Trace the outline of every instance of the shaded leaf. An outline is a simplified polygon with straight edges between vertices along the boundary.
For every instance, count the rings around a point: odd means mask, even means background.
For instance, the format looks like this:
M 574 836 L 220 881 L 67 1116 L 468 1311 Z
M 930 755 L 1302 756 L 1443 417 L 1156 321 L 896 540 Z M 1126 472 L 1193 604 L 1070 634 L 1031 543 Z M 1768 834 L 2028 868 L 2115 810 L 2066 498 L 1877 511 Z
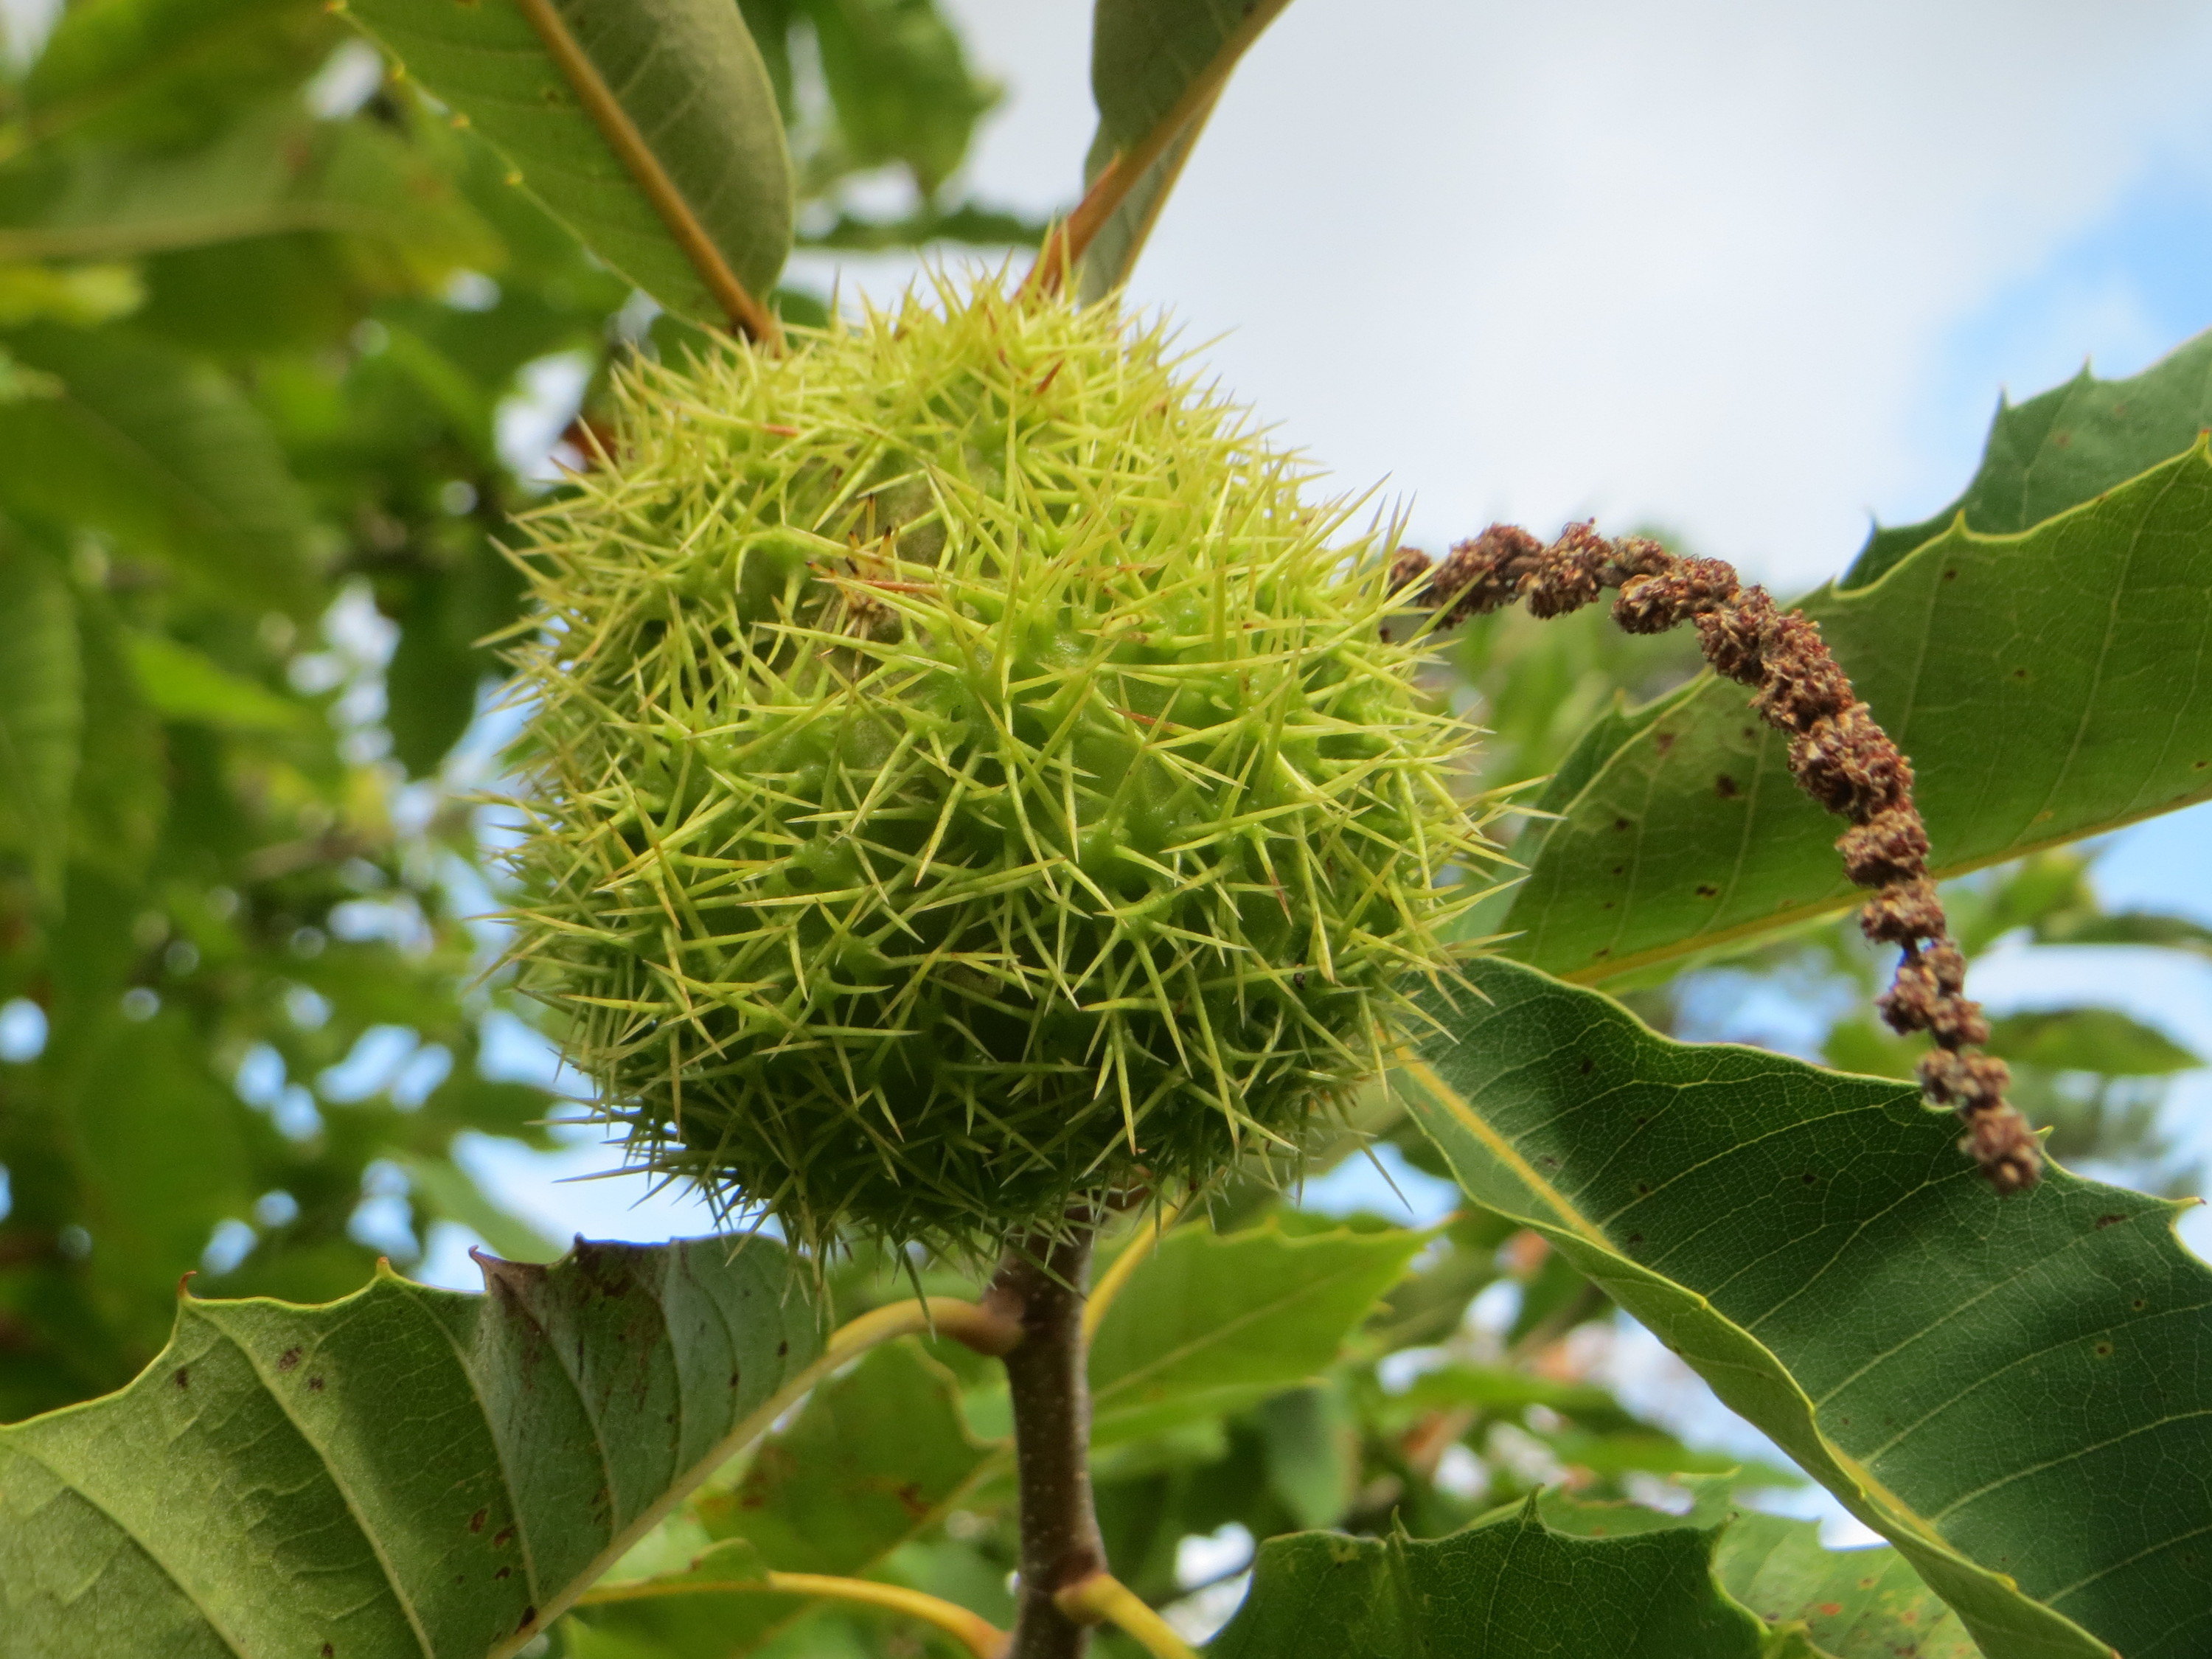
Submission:
M 1890 1540 L 1964 1620 L 1990 1658 L 2188 1650 L 2212 1625 L 2212 1504 L 2189 1471 L 2212 1464 L 2212 1406 L 2199 1398 L 2212 1371 L 2212 1279 L 2172 1234 L 2175 1205 L 2053 1172 L 2032 1195 L 2000 1200 L 1955 1149 L 1955 1122 L 1922 1108 L 1910 1086 L 1841 1076 L 1756 1049 L 1677 1044 L 1655 1036 L 1608 1000 L 1494 957 L 1471 964 L 1468 977 L 1488 1000 L 1440 1012 L 1453 1036 L 1426 1046 L 1413 1108 L 1471 1195 L 1540 1232 L 1865 1522 Z
M 90 143 L 172 146 L 192 141 L 218 124 L 240 102 L 294 86 L 343 33 L 322 6 L 294 0 L 88 0 L 67 7 L 25 81 L 26 139 L 47 143 L 59 137 Z
M 327 233 L 337 237 L 362 275 L 390 288 L 434 288 L 457 269 L 496 269 L 505 261 L 502 246 L 434 156 L 379 124 L 318 122 L 285 98 L 239 112 L 222 131 L 191 149 L 149 155 L 106 150 L 64 154 L 0 178 L 0 258 L 12 260 L 119 259 L 296 233 Z
M 0 407 L 0 447 L 10 462 L 0 473 L 0 499 L 23 513 L 104 530 L 131 552 L 162 558 L 257 611 L 274 607 L 307 615 L 320 600 L 307 557 L 308 507 L 264 419 L 231 380 L 179 352 L 114 327 L 86 333 L 42 325 L 15 336 L 14 347 L 25 362 L 60 379 L 65 390 L 58 399 Z
M 2212 456 L 2202 447 L 2017 537 L 1989 537 L 1955 526 L 1894 566 L 1874 586 L 1847 592 L 1823 589 L 1805 604 L 1872 710 L 1913 760 L 1938 874 L 1952 874 L 2111 828 L 2212 796 L 2212 678 L 2186 673 L 2212 637 Z M 1606 726 L 1563 769 L 1585 781 L 1549 829 L 1504 921 L 1514 955 L 1548 970 L 1589 981 L 1757 936 L 1856 901 L 1832 844 L 1842 827 L 1795 787 L 1787 773 L 1784 739 L 1750 713 L 1743 688 L 1705 676 L 1655 709 Z
M 979 118 L 996 102 L 996 90 L 970 73 L 960 38 L 932 0 L 808 0 L 807 10 L 814 23 L 823 70 L 852 162 L 863 168 L 896 161 L 907 165 L 925 196 L 932 195 L 965 157 Z
M 75 607 L 67 583 L 52 559 L 15 538 L 0 535 L 0 775 L 8 783 L 0 793 L 0 850 L 21 860 L 40 888 L 55 896 L 69 843 L 69 809 L 79 767 L 83 726 L 83 679 Z
M 1291 1238 L 1272 1224 L 1224 1237 L 1199 1226 L 1171 1231 L 1109 1309 L 1093 1340 L 1090 1367 L 1097 1439 L 1108 1444 L 1193 1414 L 1235 1409 L 1309 1380 L 1324 1370 L 1425 1241 L 1422 1234 L 1397 1230 L 1360 1233 L 1345 1230 Z
M 750 1561 L 758 1569 L 849 1577 L 866 1574 L 897 1547 L 935 1523 L 995 1457 L 996 1449 L 971 1438 L 962 1422 L 952 1376 L 908 1339 L 876 1350 L 845 1376 L 817 1390 L 793 1425 L 761 1443 L 741 1478 L 727 1489 L 703 1493 L 616 1575 L 614 1584 L 678 1582 L 690 1575 L 716 1583 L 758 1574 L 730 1571 L 733 1564 Z M 728 1654 L 750 1650 L 805 1609 L 804 1599 L 752 1592 L 612 1601 L 580 1609 L 571 1624 L 570 1650 L 582 1659 L 656 1644 L 673 1654 Z
M 1585 1537 L 1616 1537 L 1726 1519 L 1714 1553 L 1714 1573 L 1729 1595 L 1771 1626 L 1802 1624 L 1814 1647 L 1829 1659 L 1978 1659 L 1979 1651 L 1952 1612 L 1925 1587 L 1899 1553 L 1887 1547 L 1832 1551 L 1820 1544 L 1817 1524 L 1733 1507 L 1728 1500 L 1730 1480 L 1689 1480 L 1697 1500 L 1689 1517 L 1678 1517 L 1629 1504 L 1583 1501 L 1553 1490 L 1539 1496 L 1538 1512 L 1553 1528 Z
M 1085 164 L 1085 185 L 1095 187 L 1111 167 L 1115 178 L 1105 197 L 1089 197 L 1077 216 L 1084 252 L 1078 295 L 1085 301 L 1099 298 L 1125 281 L 1205 120 L 1238 60 L 1288 2 L 1283 0 L 1097 0 L 1094 17 L 1091 79 L 1101 122 Z
M 2112 1076 L 2165 1076 L 2203 1064 L 2201 1057 L 2158 1031 L 2115 1010 L 2093 1006 L 2009 1014 L 1991 1021 L 1990 1050 L 2008 1060 L 2055 1070 L 2088 1071 Z
M 1577 1537 L 1547 1528 L 1531 1504 L 1517 1514 L 1430 1541 L 1310 1532 L 1271 1540 L 1261 1547 L 1248 1599 L 1208 1652 L 1218 1659 L 1341 1659 L 1352 1655 L 1426 1659 L 1471 1653 L 1494 1659 L 1759 1659 L 1774 1652 L 1759 1620 L 1721 1593 L 1712 1572 L 1713 1530 L 1682 1526 L 1606 1539 Z
M 224 668 L 205 654 L 166 635 L 135 632 L 126 637 L 126 649 L 141 688 L 151 708 L 164 719 L 198 721 L 236 731 L 297 732 L 308 724 L 310 711 L 252 679 Z
M 673 312 L 716 325 L 744 315 L 743 301 L 769 294 L 790 246 L 793 210 L 790 167 L 773 86 L 741 15 L 730 0 L 517 0 L 513 3 L 457 6 L 446 0 L 352 0 L 349 12 L 438 98 L 462 114 L 510 161 L 519 181 L 599 255 Z
M 432 1290 L 384 1273 L 357 1295 L 319 1309 L 262 1302 L 181 1302 L 169 1347 L 121 1394 L 0 1430 L 0 1623 L 21 1649 L 60 1659 L 130 1652 L 346 1654 L 362 1659 L 513 1654 L 702 1477 L 790 1403 L 782 1390 L 820 1348 L 816 1315 L 774 1245 L 704 1240 L 662 1247 L 586 1244 L 550 1269 L 489 1261 L 484 1296 Z

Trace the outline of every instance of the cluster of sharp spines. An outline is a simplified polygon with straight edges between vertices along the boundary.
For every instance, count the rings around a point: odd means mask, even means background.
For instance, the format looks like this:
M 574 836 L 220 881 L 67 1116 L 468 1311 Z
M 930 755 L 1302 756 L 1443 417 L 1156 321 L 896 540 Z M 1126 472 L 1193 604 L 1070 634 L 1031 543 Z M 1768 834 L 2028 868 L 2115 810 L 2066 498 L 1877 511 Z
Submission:
M 1239 426 L 1234 409 L 1193 388 L 1161 335 L 1055 307 L 1024 307 L 984 290 L 833 330 L 778 366 L 738 350 L 678 370 L 644 366 L 626 385 L 623 454 L 540 517 L 528 560 L 542 627 L 517 653 L 536 714 L 535 829 L 519 850 L 524 945 L 571 1017 L 568 1048 L 648 1161 L 699 1178 L 811 1243 L 845 1228 L 961 1244 L 1047 1218 L 1079 1190 L 1205 1182 L 1241 1149 L 1297 1150 L 1313 1114 L 1373 1071 L 1407 1012 L 1401 981 L 1449 971 L 1443 933 L 1480 884 L 1437 885 L 1447 867 L 1488 855 L 1448 779 L 1468 733 L 1412 693 L 1413 653 L 1380 637 L 1391 600 L 1372 539 L 1340 545 L 1350 510 L 1300 505 L 1301 471 Z M 935 1058 L 926 1126 L 878 1075 L 899 1049 L 950 1036 L 969 1048 Z M 751 1088 L 740 1118 L 715 1089 L 765 1056 L 805 1060 L 804 1098 Z M 1094 843 L 1138 806 L 1187 817 L 1100 866 Z M 789 887 L 833 825 L 849 866 L 831 886 Z M 1364 746 L 1309 776 L 1286 749 Z M 1248 907 L 1285 938 L 1271 956 L 1249 935 Z M 896 491 L 921 509 L 886 523 L 874 509 Z M 1121 772 L 1103 777 L 1076 754 L 1086 738 Z M 1018 1050 L 973 1028 L 996 1018 L 1021 1031 Z M 834 742 L 804 765 L 796 753 L 809 729 Z M 987 459 L 967 441 L 1003 425 Z M 889 1180 L 867 1183 L 854 1146 Z

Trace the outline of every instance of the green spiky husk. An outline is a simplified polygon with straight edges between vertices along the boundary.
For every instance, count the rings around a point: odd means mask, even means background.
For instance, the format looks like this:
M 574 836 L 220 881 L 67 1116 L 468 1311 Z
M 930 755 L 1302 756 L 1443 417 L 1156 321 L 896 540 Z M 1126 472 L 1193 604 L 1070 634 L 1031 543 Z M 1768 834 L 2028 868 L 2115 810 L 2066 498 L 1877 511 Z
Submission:
M 530 523 L 538 630 L 516 656 L 531 719 L 529 830 L 518 848 L 520 946 L 538 994 L 568 1012 L 568 1048 L 640 1156 L 818 1246 L 843 1233 L 983 1249 L 1017 1229 L 1054 1226 L 1078 1195 L 1201 1187 L 1251 1152 L 1297 1152 L 1320 1117 L 1381 1068 L 1410 1011 L 1401 987 L 1449 970 L 1440 933 L 1476 887 L 1445 874 L 1489 853 L 1454 781 L 1470 732 L 1416 690 L 1417 649 L 1389 641 L 1384 541 L 1341 539 L 1348 509 L 1303 505 L 1300 472 L 1175 358 L 1165 337 L 1101 308 L 1016 300 L 985 283 L 794 339 L 781 358 L 734 347 L 682 368 L 643 366 L 622 380 L 613 459 Z

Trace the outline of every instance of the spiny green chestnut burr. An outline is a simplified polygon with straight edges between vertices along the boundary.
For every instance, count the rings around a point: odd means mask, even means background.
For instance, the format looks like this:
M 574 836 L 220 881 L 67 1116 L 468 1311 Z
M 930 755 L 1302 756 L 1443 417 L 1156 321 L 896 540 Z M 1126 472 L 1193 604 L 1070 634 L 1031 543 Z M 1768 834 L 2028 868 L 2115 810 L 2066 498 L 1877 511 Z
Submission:
M 1419 646 L 1391 638 L 1387 539 L 1345 535 L 1351 509 L 1302 501 L 1302 465 L 1274 451 L 1151 329 L 1115 312 L 943 283 L 889 313 L 793 336 L 785 356 L 732 346 L 680 368 L 642 364 L 623 377 L 609 459 L 529 522 L 535 629 L 515 656 L 528 700 L 526 831 L 515 851 L 520 955 L 537 993 L 568 1015 L 567 1050 L 647 1164 L 698 1180 L 734 1212 L 770 1215 L 802 1243 L 860 1236 L 981 1250 L 1019 1229 L 1052 1229 L 1082 1196 L 1201 1188 L 1252 1152 L 1295 1156 L 1328 1112 L 1378 1070 L 1412 1016 L 1407 993 L 1452 970 L 1443 933 L 1479 886 L 1452 876 L 1491 856 L 1456 777 L 1471 732 L 1416 689 Z

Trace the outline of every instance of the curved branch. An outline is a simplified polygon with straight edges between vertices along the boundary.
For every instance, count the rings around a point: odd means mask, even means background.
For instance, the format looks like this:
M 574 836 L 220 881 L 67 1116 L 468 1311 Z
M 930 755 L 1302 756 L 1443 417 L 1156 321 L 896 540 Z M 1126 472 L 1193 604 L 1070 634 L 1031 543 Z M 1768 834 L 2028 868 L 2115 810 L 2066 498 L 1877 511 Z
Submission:
M 1066 1615 L 1084 1623 L 1110 1622 L 1144 1648 L 1155 1659 L 1199 1659 L 1199 1656 L 1152 1607 L 1109 1573 L 1102 1572 L 1060 1591 L 1054 1599 Z

